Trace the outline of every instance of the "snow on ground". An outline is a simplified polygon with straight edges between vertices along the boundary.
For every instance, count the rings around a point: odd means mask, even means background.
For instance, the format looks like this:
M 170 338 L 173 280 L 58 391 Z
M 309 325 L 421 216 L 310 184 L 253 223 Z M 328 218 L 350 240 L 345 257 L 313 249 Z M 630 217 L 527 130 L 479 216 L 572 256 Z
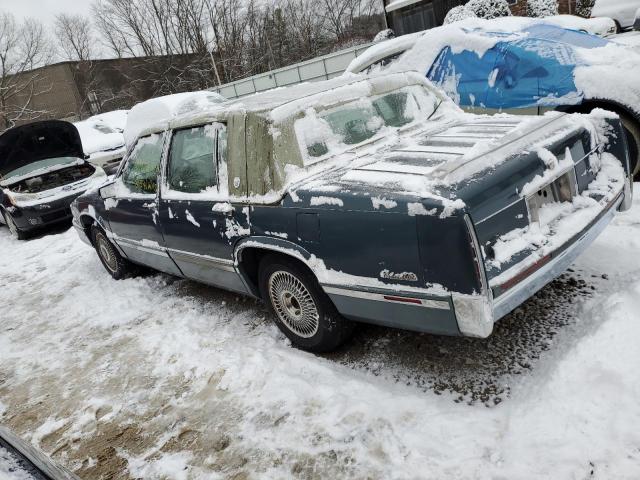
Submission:
M 32 480 L 32 476 L 25 472 L 16 457 L 0 446 L 0 479 L 5 480 Z
M 437 337 L 374 327 L 361 327 L 352 342 L 334 355 L 316 356 L 291 348 L 256 302 L 198 284 L 157 274 L 115 282 L 107 275 L 93 251 L 69 231 L 24 242 L 13 241 L 5 229 L 0 229 L 0 305 L 4 305 L 0 334 L 0 421 L 85 478 L 277 478 L 636 479 L 640 477 L 640 351 L 637 347 L 640 332 L 640 199 L 631 211 L 620 216 L 562 279 L 553 283 L 499 324 L 493 336 L 485 340 Z

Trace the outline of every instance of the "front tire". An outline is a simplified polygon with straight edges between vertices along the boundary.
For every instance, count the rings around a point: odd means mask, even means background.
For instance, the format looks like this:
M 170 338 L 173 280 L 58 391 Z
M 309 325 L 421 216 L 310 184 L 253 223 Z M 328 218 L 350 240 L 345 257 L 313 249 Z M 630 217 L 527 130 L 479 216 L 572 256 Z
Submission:
M 632 118 L 628 114 L 619 113 L 624 130 L 626 134 L 630 158 L 632 177 L 635 180 L 640 180 L 640 125 Z
M 15 239 L 20 240 L 24 240 L 28 238 L 28 234 L 18 228 L 13 219 L 10 213 L 3 210 L 2 213 L 6 224 L 11 234 Z
M 91 230 L 93 244 L 102 263 L 106 270 L 114 279 L 119 280 L 124 278 L 131 272 L 132 268 L 130 262 L 120 255 L 118 251 L 108 239 L 104 231 L 94 225 Z
M 352 322 L 340 316 L 335 307 L 319 285 L 315 278 L 306 268 L 302 267 L 296 262 L 280 256 L 267 256 L 261 261 L 259 273 L 260 292 L 262 297 L 274 315 L 276 325 L 287 336 L 294 346 L 312 352 L 327 352 L 335 349 L 349 337 L 355 327 Z

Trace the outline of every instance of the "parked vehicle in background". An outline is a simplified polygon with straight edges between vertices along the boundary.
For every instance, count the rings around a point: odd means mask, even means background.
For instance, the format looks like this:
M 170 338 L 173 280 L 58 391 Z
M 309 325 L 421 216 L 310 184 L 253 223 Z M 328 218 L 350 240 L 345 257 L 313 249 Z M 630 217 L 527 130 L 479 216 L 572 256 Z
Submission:
M 229 102 L 205 96 L 157 99 L 135 106 L 129 118 L 147 119 L 143 125 L 126 126 L 137 135 L 114 180 L 80 197 L 73 203 L 74 225 L 83 241 L 94 246 L 106 270 L 116 279 L 124 277 L 134 263 L 262 299 L 272 308 L 277 325 L 296 346 L 313 351 L 332 350 L 347 338 L 355 320 L 437 334 L 485 337 L 491 334 L 494 323 L 561 273 L 603 229 L 618 209 L 627 209 L 631 201 L 628 155 L 620 122 L 614 114 L 602 111 L 585 116 L 553 112 L 541 117 L 467 115 L 419 73 L 407 72 L 368 77 L 352 76 L 269 91 Z
M 606 17 L 591 18 L 589 19 L 573 15 L 558 15 L 538 19 L 543 23 L 557 26 L 558 27 L 579 31 L 603 37 L 607 37 L 617 32 L 617 25 L 613 19 Z
M 489 21 L 476 19 L 466 20 L 433 29 L 405 38 L 392 39 L 370 47 L 349 65 L 347 73 L 369 72 L 380 68 L 401 70 L 414 69 L 423 73 L 461 106 L 475 112 L 543 113 L 551 109 L 573 112 L 587 112 L 596 107 L 618 112 L 623 123 L 629 146 L 634 174 L 640 173 L 640 90 L 637 80 L 640 76 L 640 56 L 628 48 L 599 37 L 527 19 L 508 17 Z
M 88 156 L 91 163 L 104 169 L 108 174 L 115 173 L 126 151 L 124 137 L 123 133 L 126 123 L 128 111 L 124 110 L 118 110 L 97 115 L 74 124 L 78 130 L 81 138 L 84 151 Z
M 640 7 L 640 0 L 596 0 L 592 10 L 591 17 L 608 17 L 613 19 L 616 23 L 618 27 L 618 31 L 629 29 L 633 26 L 635 19 L 635 13 Z
M 101 184 L 106 178 L 104 171 L 99 167 L 92 165 L 87 161 L 77 129 L 72 123 L 55 120 L 37 122 L 12 128 L 0 135 L 0 218 L 8 227 L 13 236 L 19 239 L 25 239 L 31 231 L 49 225 L 71 220 L 70 204 L 78 196 L 88 189 Z

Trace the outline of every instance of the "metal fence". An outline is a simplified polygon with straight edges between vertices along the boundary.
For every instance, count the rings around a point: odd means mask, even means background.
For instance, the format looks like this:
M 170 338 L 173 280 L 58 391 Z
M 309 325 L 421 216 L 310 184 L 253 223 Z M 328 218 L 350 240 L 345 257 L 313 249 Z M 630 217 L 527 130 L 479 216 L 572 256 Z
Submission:
M 350 62 L 372 45 L 372 43 L 367 43 L 285 67 L 211 88 L 210 90 L 219 93 L 226 98 L 231 99 L 278 87 L 282 87 L 299 83 L 326 80 L 341 75 L 345 70 Z

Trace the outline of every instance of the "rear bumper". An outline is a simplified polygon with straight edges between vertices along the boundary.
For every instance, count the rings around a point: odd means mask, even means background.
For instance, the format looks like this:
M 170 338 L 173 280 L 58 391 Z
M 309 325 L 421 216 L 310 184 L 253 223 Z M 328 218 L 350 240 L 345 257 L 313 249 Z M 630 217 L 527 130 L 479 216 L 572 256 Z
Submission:
M 623 203 L 626 194 L 622 191 L 615 200 L 590 224 L 561 248 L 552 253 L 549 260 L 521 281 L 493 300 L 493 315 L 495 322 L 516 308 L 542 288 L 563 273 L 587 248 L 602 232 L 614 217 L 616 212 Z

